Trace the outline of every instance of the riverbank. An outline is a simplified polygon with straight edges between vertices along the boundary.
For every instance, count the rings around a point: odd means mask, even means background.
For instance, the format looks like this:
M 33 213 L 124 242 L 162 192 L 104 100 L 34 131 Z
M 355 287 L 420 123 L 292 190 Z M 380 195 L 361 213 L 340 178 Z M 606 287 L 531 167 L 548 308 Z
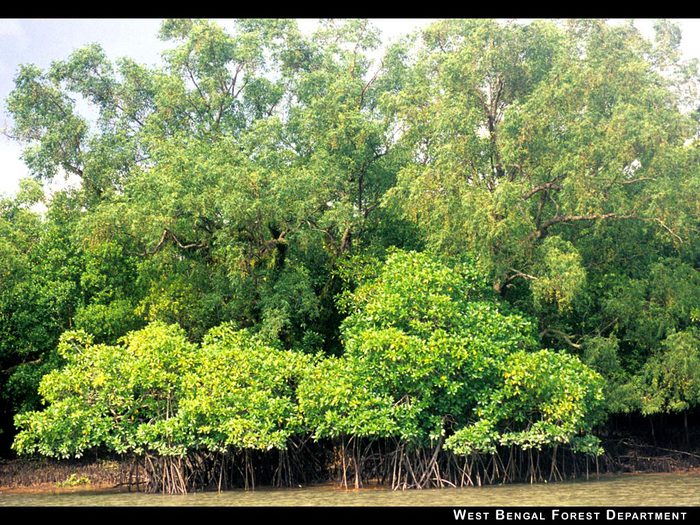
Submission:
M 700 469 L 700 451 L 695 447 L 685 450 L 659 446 L 631 437 L 626 437 L 604 442 L 605 453 L 604 458 L 607 471 L 621 473 L 663 473 L 692 471 Z
M 49 459 L 15 459 L 13 460 L 0 460 L 0 493 L 59 493 L 87 491 L 112 491 L 136 489 L 136 484 L 133 478 L 133 462 L 110 459 L 53 460 Z
M 83 493 L 137 492 L 144 486 L 143 473 L 132 460 L 108 459 L 83 459 L 77 460 L 25 459 L 0 460 L 0 493 L 9 494 L 50 494 Z M 606 442 L 606 454 L 601 458 L 599 474 L 603 476 L 648 473 L 686 473 L 700 475 L 700 455 L 697 451 L 678 450 L 657 446 L 630 438 L 625 438 Z M 336 487 L 337 483 L 315 483 L 314 487 Z M 375 484 L 366 488 L 378 488 Z M 592 471 L 590 477 L 596 477 Z

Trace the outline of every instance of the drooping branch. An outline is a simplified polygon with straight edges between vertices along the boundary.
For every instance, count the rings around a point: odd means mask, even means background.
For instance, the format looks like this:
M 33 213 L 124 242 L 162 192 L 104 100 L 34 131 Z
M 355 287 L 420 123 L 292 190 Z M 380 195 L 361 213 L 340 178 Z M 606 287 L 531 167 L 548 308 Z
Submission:
M 613 212 L 600 214 L 574 215 L 558 215 L 546 221 L 536 230 L 531 233 L 528 237 L 529 240 L 533 240 L 538 238 L 542 238 L 546 236 L 549 228 L 557 224 L 572 222 L 614 219 L 638 219 L 639 217 L 633 214 L 620 214 Z
M 656 223 L 676 240 L 680 245 L 684 242 L 682 237 L 665 224 L 663 220 L 657 217 L 642 217 L 633 213 L 629 214 L 620 214 L 613 212 L 608 213 L 579 215 L 557 215 L 541 224 L 537 220 L 537 229 L 528 235 L 527 240 L 531 241 L 536 239 L 540 239 L 546 237 L 548 233 L 548 229 L 556 224 L 583 221 L 606 220 L 612 219 L 617 220 L 626 220 L 631 219 Z
M 667 226 L 662 220 L 658 218 L 654 218 L 653 221 L 654 222 L 658 224 L 668 233 L 672 236 L 681 244 L 683 243 L 683 239 L 676 233 Z

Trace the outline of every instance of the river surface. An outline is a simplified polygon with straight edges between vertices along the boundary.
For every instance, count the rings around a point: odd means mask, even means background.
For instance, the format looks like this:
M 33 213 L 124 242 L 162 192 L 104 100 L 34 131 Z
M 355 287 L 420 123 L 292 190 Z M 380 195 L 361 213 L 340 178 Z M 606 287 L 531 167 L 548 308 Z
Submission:
M 171 496 L 137 493 L 99 493 L 86 491 L 52 494 L 0 493 L 0 506 L 116 506 L 120 505 L 135 506 L 330 506 L 491 506 L 562 506 L 581 505 L 604 506 L 664 506 L 668 505 L 691 506 L 700 505 L 700 473 L 632 474 L 602 477 L 597 480 L 532 485 L 517 484 L 471 488 L 394 491 L 383 489 L 346 490 L 327 485 L 292 489 L 258 489 L 254 491 L 239 490 Z

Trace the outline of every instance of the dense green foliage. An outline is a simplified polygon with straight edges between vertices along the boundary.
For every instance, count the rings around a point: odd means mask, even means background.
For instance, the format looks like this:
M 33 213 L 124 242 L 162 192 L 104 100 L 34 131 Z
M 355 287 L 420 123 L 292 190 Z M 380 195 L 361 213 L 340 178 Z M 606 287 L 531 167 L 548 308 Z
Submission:
M 217 450 L 229 447 L 261 449 L 284 448 L 288 437 L 300 427 L 301 419 L 294 402 L 290 381 L 296 380 L 303 369 L 304 355 L 272 348 L 261 343 L 244 331 L 238 332 L 226 326 L 217 327 L 207 334 L 201 347 L 188 342 L 182 328 L 155 321 L 142 330 L 132 332 L 115 345 L 95 344 L 90 336 L 82 332 L 67 332 L 62 336 L 58 351 L 67 362 L 65 366 L 44 376 L 39 391 L 48 406 L 44 411 L 23 413 L 17 416 L 17 424 L 23 431 L 18 434 L 14 447 L 23 452 L 62 457 L 81 456 L 86 450 L 101 447 L 120 453 L 153 454 L 181 456 L 200 447 Z
M 360 286 L 347 303 L 351 313 L 342 324 L 346 354 L 320 363 L 299 387 L 299 402 L 316 437 L 360 436 L 365 437 L 393 437 L 415 446 L 428 444 L 448 434 L 447 446 L 460 453 L 495 450 L 496 443 L 541 446 L 556 442 L 568 443 L 600 421 L 602 398 L 600 377 L 575 357 L 546 350 L 531 352 L 536 345 L 532 322 L 500 303 L 469 266 L 452 269 L 424 254 L 391 252 L 377 278 Z M 488 428 L 488 435 L 474 435 Z
M 96 448 L 124 453 L 182 457 L 193 451 L 286 450 L 293 439 L 358 440 L 451 450 L 459 456 L 505 448 L 528 450 L 565 446 L 594 455 L 600 451 L 592 432 L 611 413 L 683 412 L 700 405 L 700 188 L 698 68 L 679 57 L 680 32 L 671 22 L 659 21 L 651 42 L 631 25 L 584 20 L 524 24 L 489 20 L 446 20 L 382 49 L 378 32 L 365 20 L 325 21 L 309 37 L 290 20 L 239 20 L 230 33 L 209 20 L 168 20 L 159 36 L 172 44 L 159 67 L 149 68 L 127 58 L 111 61 L 97 44 L 85 47 L 44 69 L 22 65 L 7 103 L 31 175 L 16 197 L 0 199 L 0 381 L 4 435 L 11 437 L 16 413 L 17 451 L 65 457 Z M 48 196 L 42 189 L 51 179 L 66 176 L 77 182 Z
M 80 456 L 86 451 L 101 448 L 123 454 L 182 458 L 199 451 L 219 453 L 282 450 L 310 433 L 314 439 L 392 439 L 414 449 L 445 441 L 446 449 L 460 455 L 496 452 L 499 445 L 539 449 L 560 443 L 590 454 L 599 454 L 597 439 L 588 433 L 599 420 L 602 407 L 602 378 L 576 357 L 547 350 L 534 351 L 533 322 L 509 309 L 468 265 L 451 268 L 428 254 L 392 250 L 377 276 L 363 283 L 344 300 L 350 313 L 341 326 L 345 351 L 341 357 L 316 357 L 266 344 L 259 336 L 226 324 L 210 329 L 199 346 L 188 341 L 182 328 L 157 321 L 140 330 L 131 332 L 114 345 L 99 344 L 83 331 L 64 333 L 57 349 L 67 364 L 43 377 L 38 391 L 48 405 L 44 410 L 24 412 L 15 418 L 20 431 L 13 446 L 20 452 L 62 457 Z
M 192 369 L 195 357 L 194 346 L 187 341 L 182 328 L 156 323 L 142 330 L 132 332 L 118 345 L 95 344 L 85 332 L 66 332 L 60 340 L 58 352 L 66 361 L 66 365 L 46 375 L 41 382 L 39 391 L 48 406 L 42 412 L 27 412 L 17 416 L 17 425 L 28 430 L 17 435 L 15 446 L 21 450 L 60 457 L 81 456 L 85 450 L 103 446 L 121 453 L 132 451 L 140 452 L 152 448 L 166 455 L 183 444 L 172 428 L 172 415 L 176 413 L 184 388 L 181 377 Z

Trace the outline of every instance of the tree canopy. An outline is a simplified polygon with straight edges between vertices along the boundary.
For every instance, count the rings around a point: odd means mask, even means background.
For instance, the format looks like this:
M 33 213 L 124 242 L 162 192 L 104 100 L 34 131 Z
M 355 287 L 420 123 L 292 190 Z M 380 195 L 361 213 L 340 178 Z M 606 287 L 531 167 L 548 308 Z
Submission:
M 592 20 L 550 21 L 444 20 L 386 46 L 377 30 L 366 20 L 325 20 L 310 35 L 300 31 L 295 21 L 245 19 L 225 28 L 209 20 L 166 20 L 158 36 L 170 45 L 159 66 L 144 66 L 127 57 L 114 60 L 93 43 L 46 67 L 20 66 L 7 106 L 31 176 L 15 197 L 0 199 L 0 374 L 3 439 L 17 435 L 16 450 L 64 457 L 99 447 L 122 453 L 180 456 L 194 450 L 286 450 L 290 439 L 397 441 L 410 448 L 442 446 L 462 456 L 503 447 L 538 448 L 564 445 L 595 455 L 600 449 L 592 433 L 609 413 L 679 413 L 699 406 L 700 238 L 700 111 L 698 63 L 681 58 L 679 29 L 669 21 L 656 21 L 654 39 L 648 40 L 631 24 Z M 64 176 L 75 182 L 49 194 L 48 183 Z

